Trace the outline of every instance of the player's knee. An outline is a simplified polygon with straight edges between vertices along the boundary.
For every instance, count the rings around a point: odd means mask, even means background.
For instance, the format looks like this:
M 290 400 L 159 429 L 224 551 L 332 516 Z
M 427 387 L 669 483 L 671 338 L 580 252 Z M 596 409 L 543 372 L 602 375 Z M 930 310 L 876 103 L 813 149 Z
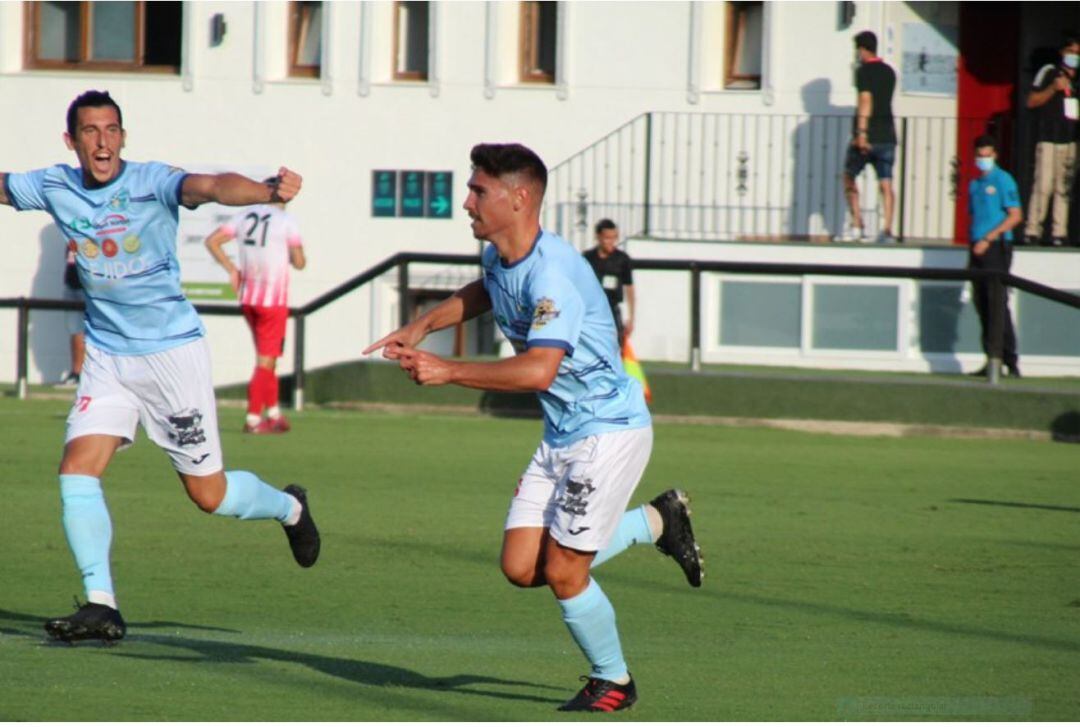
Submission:
M 525 563 L 511 561 L 504 559 L 501 565 L 502 573 L 511 584 L 520 588 L 530 588 L 537 586 L 537 577 L 536 568 Z
M 219 508 L 224 497 L 225 491 L 224 476 L 196 476 L 181 474 L 181 479 L 184 484 L 186 492 L 190 500 L 203 512 L 212 514 Z
M 202 511 L 209 514 L 214 513 L 221 504 L 221 498 L 212 496 L 204 492 L 188 490 L 188 496 L 197 507 Z

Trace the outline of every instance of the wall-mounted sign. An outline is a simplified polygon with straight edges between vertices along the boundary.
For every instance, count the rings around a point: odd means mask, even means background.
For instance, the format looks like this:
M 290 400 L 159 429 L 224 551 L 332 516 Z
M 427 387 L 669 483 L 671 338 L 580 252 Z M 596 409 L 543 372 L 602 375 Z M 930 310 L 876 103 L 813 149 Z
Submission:
M 453 215 L 452 195 L 453 172 L 445 171 L 436 172 L 412 170 L 374 170 L 372 174 L 372 217 L 393 217 L 450 219 Z
M 397 172 L 392 170 L 374 170 L 372 174 L 372 217 L 397 217 Z
M 434 218 L 452 218 L 452 186 L 453 172 L 426 172 L 426 216 Z

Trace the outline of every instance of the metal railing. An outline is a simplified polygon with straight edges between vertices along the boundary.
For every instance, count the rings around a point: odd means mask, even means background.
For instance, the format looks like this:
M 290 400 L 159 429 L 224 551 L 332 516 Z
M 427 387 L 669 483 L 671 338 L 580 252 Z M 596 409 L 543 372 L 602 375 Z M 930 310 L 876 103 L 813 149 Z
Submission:
M 1000 314 L 1006 286 L 1011 286 L 1042 298 L 1080 309 L 1080 297 L 1015 275 L 989 270 L 865 266 L 820 264 L 638 259 L 634 261 L 635 270 L 684 271 L 689 274 L 690 298 L 690 367 L 697 372 L 701 365 L 701 274 L 706 272 L 757 275 L 811 275 L 965 281 L 984 280 L 990 284 L 989 354 L 988 381 L 996 385 L 1002 361 L 1004 322 Z M 408 323 L 410 288 L 409 264 L 427 264 L 479 266 L 479 255 L 397 253 L 300 307 L 291 307 L 288 314 L 294 319 L 294 408 L 303 409 L 305 380 L 305 324 L 307 318 L 334 302 L 396 268 L 398 279 L 400 326 Z M 0 308 L 17 308 L 17 397 L 24 400 L 28 393 L 29 322 L 31 310 L 83 310 L 82 302 L 19 297 L 0 300 Z M 201 315 L 241 316 L 240 306 L 201 303 L 194 306 Z
M 843 232 L 846 210 L 842 176 L 853 124 L 851 115 L 697 113 L 693 112 L 647 112 L 637 117 L 550 169 L 543 225 L 583 248 L 591 241 L 591 225 L 605 216 L 615 220 L 625 236 L 648 236 L 677 239 L 826 240 Z M 956 210 L 965 208 L 965 183 L 971 172 L 961 168 L 958 144 L 966 149 L 977 134 L 992 133 L 1000 139 L 1011 139 L 1012 129 L 1008 118 L 896 117 L 897 144 L 893 175 L 896 204 L 893 229 L 901 238 L 952 241 L 956 231 Z M 860 207 L 868 230 L 882 228 L 876 174 L 859 174 Z

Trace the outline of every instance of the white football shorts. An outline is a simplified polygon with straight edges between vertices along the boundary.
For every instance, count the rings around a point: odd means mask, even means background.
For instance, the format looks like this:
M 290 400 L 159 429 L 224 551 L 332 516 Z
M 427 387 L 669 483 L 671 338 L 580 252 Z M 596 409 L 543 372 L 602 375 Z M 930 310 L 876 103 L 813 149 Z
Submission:
M 166 452 L 179 473 L 197 475 L 209 475 L 221 470 L 223 461 L 217 421 L 215 397 L 211 381 L 209 347 L 204 337 L 195 341 L 161 352 L 144 355 L 117 355 L 106 352 L 87 342 L 85 360 L 72 408 L 68 416 L 65 443 L 83 435 L 98 434 L 118 436 L 126 440 L 121 449 L 134 443 L 138 424 L 142 425 L 148 437 Z
M 564 447 L 552 447 L 542 441 L 520 480 L 510 505 L 505 528 L 536 527 L 548 528 L 552 537 L 563 546 L 586 552 L 595 552 L 604 548 L 615 531 L 643 474 L 651 453 L 654 433 L 649 427 L 591 435 Z

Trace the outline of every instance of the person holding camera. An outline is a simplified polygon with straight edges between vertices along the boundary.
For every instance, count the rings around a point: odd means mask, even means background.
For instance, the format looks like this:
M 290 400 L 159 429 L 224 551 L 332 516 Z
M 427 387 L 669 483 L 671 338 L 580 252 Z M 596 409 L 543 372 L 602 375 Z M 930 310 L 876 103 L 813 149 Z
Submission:
M 1067 240 L 1069 201 L 1072 182 L 1075 175 L 1077 122 L 1080 117 L 1080 102 L 1077 95 L 1077 68 L 1080 63 L 1080 42 L 1074 34 L 1065 38 L 1059 49 L 1060 63 L 1044 65 L 1037 73 L 1027 99 L 1027 107 L 1035 112 L 1036 134 L 1034 175 L 1024 235 L 1025 244 L 1037 245 L 1041 238 L 1044 220 L 1053 200 L 1051 242 L 1055 246 L 1063 246 Z

